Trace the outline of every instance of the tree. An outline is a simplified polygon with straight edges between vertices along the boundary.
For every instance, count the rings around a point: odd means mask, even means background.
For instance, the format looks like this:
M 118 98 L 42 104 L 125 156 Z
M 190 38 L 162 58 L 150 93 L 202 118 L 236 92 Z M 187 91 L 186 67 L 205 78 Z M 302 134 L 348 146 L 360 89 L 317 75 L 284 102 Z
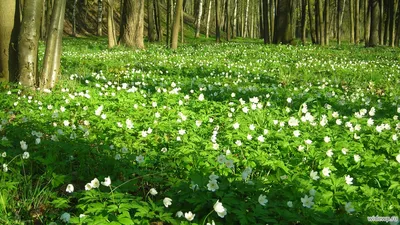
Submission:
M 370 31 L 369 41 L 367 45 L 369 47 L 374 47 L 378 45 L 379 43 L 379 0 L 370 0 L 370 4 L 369 5 L 371 14 Z
M 0 4 L 0 53 L 0 81 L 16 81 L 18 72 L 18 56 L 17 52 L 18 34 L 20 22 L 19 7 L 19 0 L 2 0 L 2 4 Z
M 102 25 L 103 9 L 103 3 L 102 1 L 104 0 L 98 0 L 98 4 L 97 19 L 97 34 L 98 36 L 102 36 Z
M 39 80 L 38 76 L 36 76 L 38 67 L 38 46 L 40 26 L 40 20 L 42 15 L 43 5 L 42 0 L 30 0 L 24 2 L 23 11 L 23 17 L 19 34 L 18 43 L 18 50 L 19 76 L 20 76 L 19 80 L 23 86 L 34 88 L 38 84 Z
M 144 0 L 125 0 L 123 8 L 122 21 L 120 42 L 124 45 L 128 47 L 132 48 L 145 49 L 143 38 L 144 24 Z
M 355 44 L 359 44 L 360 40 L 360 35 L 359 37 L 360 30 L 359 32 L 360 26 L 359 27 L 360 17 L 360 0 L 355 0 L 355 8 L 354 12 L 355 16 L 354 31 L 354 38 Z
M 178 44 L 178 40 L 180 25 L 181 16 L 182 10 L 183 0 L 177 0 L 175 10 L 174 17 L 174 21 L 172 31 L 172 35 L 171 48 L 173 49 L 177 49 Z
M 290 43 L 293 39 L 291 12 L 291 8 L 292 0 L 279 0 L 278 2 L 277 13 L 275 23 L 275 27 L 274 38 L 273 43 L 277 44 L 282 43 L 282 44 L 286 44 Z
M 147 3 L 147 7 L 148 25 L 148 40 L 149 42 L 153 42 L 154 40 L 154 23 L 155 25 L 154 18 L 154 7 L 153 0 L 149 0 Z
M 203 0 L 200 0 L 199 3 L 198 14 L 196 22 L 196 32 L 195 36 L 196 38 L 200 37 L 201 20 L 202 16 L 203 6 Z
M 107 0 L 107 20 L 108 38 L 108 48 L 113 48 L 117 43 L 115 28 L 114 17 L 114 0 Z
M 264 40 L 264 44 L 269 44 L 270 42 L 269 25 L 269 15 L 268 4 L 268 0 L 263 0 L 263 17 L 264 27 L 263 32 L 264 32 L 263 36 Z
M 231 19 L 229 10 L 230 8 L 230 0 L 226 0 L 226 10 L 225 8 L 226 14 L 226 37 L 227 41 L 230 41 L 231 37 L 231 30 L 230 19 Z
M 219 3 L 218 5 L 219 0 L 215 0 L 215 13 L 216 29 L 216 42 L 219 43 L 220 41 L 220 33 L 219 18 L 218 20 L 219 15 L 218 10 L 219 12 Z

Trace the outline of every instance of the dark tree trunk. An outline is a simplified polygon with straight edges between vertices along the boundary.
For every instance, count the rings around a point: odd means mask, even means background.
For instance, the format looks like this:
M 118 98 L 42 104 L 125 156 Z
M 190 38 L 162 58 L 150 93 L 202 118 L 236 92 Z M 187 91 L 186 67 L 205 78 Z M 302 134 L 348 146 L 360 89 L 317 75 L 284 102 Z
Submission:
M 103 9 L 103 3 L 102 1 L 104 0 L 98 0 L 98 4 L 97 19 L 97 34 L 98 36 L 102 36 L 102 25 Z
M 329 22 L 330 2 L 329 0 L 325 0 L 324 18 L 324 41 L 325 45 L 329 45 Z
M 148 25 L 148 41 L 150 42 L 154 42 L 154 8 L 153 0 L 149 0 L 147 3 L 147 7 Z
M 309 20 L 310 32 L 313 45 L 314 44 L 315 44 L 317 39 L 316 38 L 315 33 L 316 33 L 313 27 L 314 23 L 313 22 L 312 7 L 311 0 L 307 0 L 308 10 Z
M 354 12 L 355 16 L 354 30 L 354 34 L 355 44 L 359 44 L 360 40 L 360 30 L 359 32 L 360 26 L 359 27 L 360 17 L 360 0 L 354 0 L 355 2 L 355 8 Z
M 292 21 L 291 16 L 291 0 L 279 0 L 278 5 L 276 21 L 275 27 L 276 29 L 274 33 L 274 41 L 272 41 L 276 44 L 283 43 L 281 44 L 286 44 L 290 43 L 293 39 L 292 25 L 291 22 Z
M 229 8 L 230 10 L 230 0 L 226 0 L 226 10 L 225 8 L 226 14 L 226 37 L 227 41 L 230 41 L 231 37 L 231 33 L 230 20 L 231 18 Z
M 337 16 L 336 14 L 337 18 L 337 44 L 340 45 L 341 43 L 341 23 L 340 19 L 342 10 L 341 0 L 337 0 Z
M 370 4 L 369 5 L 371 13 L 371 17 L 370 34 L 368 45 L 368 47 L 374 47 L 378 45 L 379 43 L 379 0 L 370 0 Z
M 107 20 L 108 38 L 108 48 L 113 48 L 117 43 L 115 28 L 114 17 L 114 0 L 108 0 L 107 9 Z
M 170 24 L 171 20 L 170 22 L 171 14 L 171 0 L 167 0 L 167 6 L 166 11 L 167 9 L 166 18 L 167 16 L 166 21 L 166 45 L 168 49 L 170 46 Z
M 264 36 L 264 44 L 268 44 L 272 41 L 270 40 L 269 25 L 269 13 L 268 0 L 263 0 L 263 7 L 264 29 L 263 28 L 264 33 L 263 38 Z
M 219 43 L 220 41 L 220 31 L 219 22 L 218 17 L 219 19 L 219 12 L 218 14 L 219 8 L 219 3 L 218 5 L 219 0 L 215 0 L 215 14 L 216 30 L 216 42 Z
M 144 29 L 144 0 L 125 0 L 124 5 L 122 19 L 123 23 L 122 24 L 121 43 L 128 47 L 133 48 L 144 49 L 143 33 Z
M 301 3 L 302 8 L 301 11 L 301 40 L 303 44 L 303 46 L 306 42 L 306 27 L 307 9 L 307 0 L 302 0 Z
M 20 75 L 19 80 L 23 86 L 34 88 L 38 85 L 38 78 L 37 74 L 38 64 L 38 47 L 40 24 L 40 19 L 42 15 L 43 7 L 43 2 L 40 0 L 28 0 L 30 1 L 25 1 L 23 11 L 23 18 L 21 24 L 21 28 L 19 33 L 18 48 L 18 52 L 19 74 Z

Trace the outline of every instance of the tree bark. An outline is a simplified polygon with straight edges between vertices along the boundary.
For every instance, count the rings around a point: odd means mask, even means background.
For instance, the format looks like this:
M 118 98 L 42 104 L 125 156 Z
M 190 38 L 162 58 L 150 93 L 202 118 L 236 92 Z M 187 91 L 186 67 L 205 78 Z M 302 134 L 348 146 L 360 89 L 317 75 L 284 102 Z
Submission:
M 108 38 L 108 48 L 114 48 L 117 43 L 115 28 L 114 17 L 114 0 L 108 0 L 107 9 L 107 20 Z
M 147 4 L 147 8 L 148 24 L 148 41 L 150 42 L 154 42 L 154 8 L 153 0 L 148 0 Z
M 325 41 L 324 39 L 325 45 L 329 45 L 329 18 L 330 6 L 330 2 L 329 0 L 325 0 L 324 19 L 324 35 Z
M 397 11 L 399 4 L 399 0 L 391 0 L 390 3 L 395 7 L 390 7 L 389 11 L 390 10 L 391 11 L 389 19 L 389 45 L 392 47 L 394 47 L 395 41 L 395 33 L 396 35 L 395 28 Z M 399 23 L 400 25 L 400 22 Z
M 18 34 L 20 26 L 19 4 L 19 0 L 2 0 L 2 4 L 0 4 L 0 68 L 0 82 L 13 82 L 17 81 L 18 67 L 18 56 L 17 52 L 18 46 Z
M 272 41 L 276 44 L 288 44 L 293 40 L 293 36 L 291 20 L 291 0 L 279 0 L 278 3 L 276 22 L 275 27 L 277 28 L 276 29 L 274 33 L 274 41 Z
M 384 2 L 385 1 L 381 0 L 379 2 L 379 44 L 382 45 L 383 45 L 384 41 L 384 31 L 385 33 L 384 24 Z
M 177 0 L 175 8 L 174 19 L 174 21 L 172 31 L 172 39 L 171 48 L 173 49 L 177 49 L 178 43 L 179 31 L 180 27 L 180 22 L 181 18 L 182 8 L 183 0 Z
M 314 44 L 316 43 L 315 30 L 313 27 L 314 21 L 313 23 L 312 7 L 311 0 L 307 0 L 308 10 L 309 20 L 310 32 L 313 45 Z
M 72 36 L 76 36 L 76 17 L 77 5 L 77 1 L 79 0 L 74 0 L 73 7 L 73 21 Z
M 246 6 L 245 15 L 244 30 L 243 36 L 245 39 L 248 35 L 248 18 L 249 12 L 248 14 L 249 8 L 249 0 L 246 0 Z
M 168 49 L 170 46 L 170 26 L 171 20 L 170 22 L 171 16 L 171 0 L 167 0 L 167 6 L 166 11 L 167 9 L 166 18 L 167 16 L 166 21 L 166 45 Z
M 160 11 L 159 0 L 153 0 L 155 11 L 155 19 L 156 25 L 157 37 L 157 41 L 162 42 L 163 37 L 163 33 L 162 29 Z
M 354 43 L 354 2 L 353 0 L 349 0 L 349 11 L 350 27 L 350 43 Z
M 370 10 L 371 12 L 369 5 L 369 0 L 364 0 L 364 41 L 366 46 L 368 46 L 370 33 L 370 25 L 371 21 Z
M 226 25 L 227 23 L 226 28 L 226 37 L 227 41 L 230 41 L 231 37 L 231 28 L 230 21 L 231 19 L 229 10 L 230 8 L 230 0 L 227 0 L 226 3 L 226 20 L 227 18 Z
M 341 43 L 341 20 L 340 20 L 342 9 L 341 0 L 337 0 L 337 44 L 340 45 Z
M 19 33 L 18 46 L 19 80 L 23 86 L 33 88 L 38 85 L 38 78 L 37 74 L 38 64 L 38 48 L 39 34 L 41 22 L 40 19 L 42 14 L 43 8 L 43 2 L 40 0 L 28 0 L 30 1 L 25 1 L 23 11 L 23 18 L 21 24 L 21 28 Z
M 232 38 L 235 38 L 237 35 L 237 16 L 238 4 L 238 0 L 234 0 L 234 5 L 233 20 Z
M 211 13 L 212 0 L 209 0 L 209 4 L 207 16 L 206 32 L 206 38 L 210 37 L 209 36 L 209 30 L 210 26 L 209 28 L 210 23 Z
M 379 43 L 379 0 L 370 0 L 370 2 L 369 6 L 371 10 L 371 18 L 370 31 L 370 35 L 368 45 L 368 47 L 374 47 L 378 45 Z
M 104 0 L 98 0 L 98 4 L 97 19 L 97 34 L 98 36 L 102 36 L 102 23 L 103 9 L 103 5 L 102 1 Z
M 199 2 L 199 6 L 196 26 L 196 32 L 195 36 L 196 38 L 200 37 L 201 25 L 201 21 L 203 9 L 203 0 L 200 0 Z
M 263 33 L 264 40 L 264 44 L 268 44 L 272 41 L 270 40 L 269 25 L 269 15 L 268 0 L 263 0 L 263 15 L 264 21 L 263 19 L 264 25 L 264 30 L 263 28 L 264 35 Z
M 132 48 L 143 49 L 145 48 L 143 39 L 144 23 L 144 0 L 125 0 L 123 9 L 122 22 L 123 20 L 122 26 L 121 43 L 126 46 Z
M 66 3 L 66 0 L 58 0 L 54 2 L 54 4 L 51 19 L 49 32 L 47 37 L 46 48 L 43 63 L 43 68 L 40 82 L 40 86 L 44 88 L 50 88 L 50 89 L 54 87 L 60 72 L 60 61 L 62 49 L 62 36 L 64 24 L 64 19 Z
M 354 12 L 355 16 L 354 30 L 354 34 L 355 44 L 358 45 L 360 41 L 360 35 L 359 37 L 360 31 L 359 32 L 360 26 L 359 27 L 360 18 L 360 0 L 355 0 L 355 8 Z
M 302 6 L 301 13 L 301 39 L 303 46 L 306 42 L 306 27 L 307 9 L 307 0 L 302 0 L 301 3 L 301 8 Z
M 219 12 L 218 14 L 219 8 L 219 0 L 215 0 L 215 14 L 216 30 L 216 42 L 219 43 L 220 41 L 220 34 L 219 19 L 218 20 L 219 16 Z

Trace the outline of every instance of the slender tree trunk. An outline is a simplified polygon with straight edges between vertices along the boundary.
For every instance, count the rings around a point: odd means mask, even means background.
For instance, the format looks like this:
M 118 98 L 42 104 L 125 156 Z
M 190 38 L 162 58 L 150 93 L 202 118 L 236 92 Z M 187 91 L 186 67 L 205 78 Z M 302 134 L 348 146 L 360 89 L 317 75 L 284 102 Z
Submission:
M 108 39 L 108 48 L 113 48 L 117 43 L 115 28 L 114 17 L 114 0 L 107 0 L 107 21 Z
M 229 11 L 230 7 L 230 0 L 227 0 L 226 3 L 226 18 L 227 16 L 226 21 L 226 37 L 227 41 L 230 41 L 231 37 L 231 26 L 230 22 L 231 20 L 230 9 Z
M 197 19 L 196 28 L 196 33 L 195 37 L 197 38 L 200 37 L 201 23 L 202 14 L 203 8 L 203 0 L 199 0 L 199 6 Z
M 276 7 L 276 1 L 274 0 L 270 0 L 270 9 L 269 7 L 270 11 L 270 32 L 271 40 L 273 39 L 275 31 L 275 26 L 276 10 L 277 12 Z
M 76 17 L 77 5 L 77 1 L 79 0 L 74 0 L 73 7 L 73 25 L 72 32 L 72 36 L 76 36 Z
M 37 68 L 38 70 L 38 47 L 40 24 L 40 19 L 43 9 L 43 2 L 40 0 L 28 0 L 30 1 L 25 1 L 23 11 L 23 17 L 20 31 L 19 35 L 18 46 L 18 52 L 19 74 L 20 75 L 19 80 L 23 86 L 34 88 L 38 83 Z
M 219 43 L 220 41 L 220 34 L 219 19 L 218 20 L 219 16 L 219 12 L 218 14 L 219 8 L 219 0 L 215 0 L 215 14 L 216 30 L 216 42 Z
M 209 4 L 207 16 L 206 32 L 206 38 L 209 38 L 209 32 L 210 24 L 211 12 L 212 0 L 209 0 Z
M 369 0 L 364 0 L 364 41 L 366 46 L 368 46 L 370 33 L 370 28 L 371 18 L 370 13 L 371 11 L 369 5 Z
M 66 0 L 58 0 L 54 2 L 54 4 L 51 19 L 49 33 L 47 39 L 46 48 L 43 63 L 43 68 L 40 83 L 42 88 L 50 88 L 50 89 L 54 87 L 60 72 L 60 63 L 62 48 L 62 36 L 64 24 L 64 19 L 66 3 Z
M 360 30 L 359 32 L 360 26 L 359 24 L 360 20 L 360 0 L 354 0 L 355 2 L 355 8 L 354 12 L 355 16 L 354 33 L 355 44 L 357 44 L 358 45 L 360 41 Z
M 398 46 L 397 47 L 399 46 L 400 36 L 400 20 L 397 24 L 397 27 L 395 33 L 396 31 L 395 39 L 394 37 L 395 41 L 394 46 Z M 398 5 L 398 7 L 397 11 L 400 12 L 400 3 L 396 4 Z
M 385 18 L 384 22 L 384 26 L 383 43 L 381 44 L 385 45 L 388 45 L 389 27 L 390 21 L 390 16 L 391 12 L 389 4 L 390 0 L 385 0 L 385 4 L 384 7 L 386 12 L 386 16 L 383 18 Z
M 102 36 L 102 25 L 103 9 L 103 5 L 102 1 L 104 0 L 98 0 L 98 4 L 97 19 L 97 34 L 98 36 Z
M 306 42 L 306 27 L 307 9 L 307 0 L 301 0 L 301 32 L 301 39 L 303 46 Z
M 325 7 L 324 12 L 325 10 L 324 17 L 324 35 L 325 41 L 324 39 L 325 45 L 329 45 L 329 34 L 330 36 L 329 29 L 329 22 L 330 2 L 329 0 L 325 0 Z
M 264 40 L 264 44 L 268 44 L 272 41 L 270 41 L 269 26 L 269 19 L 268 0 L 263 0 L 263 7 L 264 29 L 263 28 L 264 34 L 263 33 Z
M 157 37 L 157 41 L 162 42 L 163 37 L 163 33 L 161 23 L 160 9 L 159 4 L 159 0 L 153 0 L 155 11 L 155 19 L 156 25 Z
M 167 0 L 167 9 L 166 18 L 167 16 L 166 21 L 166 45 L 169 49 L 170 45 L 170 24 L 171 20 L 170 22 L 171 14 L 171 0 Z
M 379 2 L 379 44 L 382 45 L 383 45 L 384 39 L 384 8 L 384 2 L 385 1 L 381 0 Z
M 389 36 L 389 45 L 392 47 L 396 46 L 395 45 L 395 38 L 396 34 L 395 29 L 397 10 L 399 6 L 399 0 L 393 0 L 389 1 L 394 4 L 392 5 L 395 7 L 390 7 L 391 13 L 390 12 Z M 400 22 L 399 23 L 400 25 Z
M 183 9 L 180 13 L 181 17 L 180 21 L 181 23 L 181 27 L 180 25 L 181 29 L 181 43 L 184 43 L 184 12 Z
M 45 40 L 46 34 L 46 24 L 45 15 L 46 1 L 43 1 L 42 7 L 43 7 L 41 19 L 40 34 L 40 40 Z
M 371 16 L 370 35 L 369 40 L 368 47 L 374 47 L 378 45 L 379 43 L 379 22 L 380 24 L 379 17 L 379 1 L 377 0 L 370 0 L 370 4 L 369 6 L 371 9 Z
M 314 21 L 313 23 L 312 7 L 311 0 L 307 0 L 308 10 L 308 14 L 309 20 L 310 32 L 313 45 L 314 44 L 316 43 L 315 31 L 313 27 Z
M 154 7 L 153 0 L 148 0 L 147 4 L 147 8 L 148 26 L 148 41 L 150 42 L 154 42 L 155 39 L 154 34 L 154 23 L 155 25 L 154 18 Z
M 353 5 L 354 1 L 353 0 L 349 0 L 349 12 L 350 30 L 349 28 L 350 34 L 350 43 L 354 43 L 354 3 Z
M 252 10 L 251 8 L 251 12 L 250 19 L 251 19 L 250 26 L 250 35 L 248 35 L 252 38 L 254 38 L 254 15 L 256 10 L 254 9 L 255 7 L 254 1 L 252 5 L 251 3 Z
M 8 81 L 13 82 L 17 81 L 18 67 L 18 56 L 17 52 L 18 46 L 18 34 L 20 27 L 20 19 L 19 0 L 2 0 L 2 2 L 0 5 L 0 65 L 0 82 Z
M 237 14 L 238 4 L 238 0 L 234 0 L 234 6 L 233 21 L 232 37 L 233 38 L 235 38 L 237 34 Z
M 178 43 L 178 39 L 180 26 L 180 22 L 181 18 L 182 8 L 183 0 L 177 0 L 175 10 L 174 17 L 174 21 L 172 31 L 172 39 L 171 48 L 173 49 L 177 49 Z
M 337 0 L 337 44 L 340 45 L 341 43 L 341 21 L 340 19 L 342 10 L 341 1 L 342 0 Z
M 248 14 L 249 8 L 249 0 L 246 0 L 246 8 L 245 15 L 244 30 L 243 36 L 245 39 L 248 35 L 248 18 L 249 12 Z

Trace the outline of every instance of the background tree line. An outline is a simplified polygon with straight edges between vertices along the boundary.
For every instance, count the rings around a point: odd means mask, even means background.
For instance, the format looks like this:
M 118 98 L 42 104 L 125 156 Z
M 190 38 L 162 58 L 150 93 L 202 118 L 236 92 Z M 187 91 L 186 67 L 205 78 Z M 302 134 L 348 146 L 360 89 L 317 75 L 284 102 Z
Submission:
M 24 86 L 34 87 L 53 88 L 59 74 L 62 36 L 62 30 L 71 36 L 86 35 L 103 35 L 107 32 L 109 49 L 118 44 L 140 49 L 145 48 L 144 38 L 151 42 L 158 41 L 173 49 L 177 48 L 179 41 L 184 42 L 189 35 L 195 38 L 214 36 L 217 43 L 223 38 L 228 41 L 234 38 L 263 38 L 265 43 L 295 44 L 297 39 L 303 43 L 310 42 L 314 44 L 329 45 L 332 40 L 340 44 L 342 40 L 371 47 L 379 45 L 399 46 L 400 30 L 399 12 L 400 8 L 399 0 L 56 0 L 4 0 L 0 6 L 0 81 L 20 81 Z M 40 38 L 47 44 L 42 68 L 38 69 L 38 44 Z M 64 14 L 66 19 L 64 24 Z

